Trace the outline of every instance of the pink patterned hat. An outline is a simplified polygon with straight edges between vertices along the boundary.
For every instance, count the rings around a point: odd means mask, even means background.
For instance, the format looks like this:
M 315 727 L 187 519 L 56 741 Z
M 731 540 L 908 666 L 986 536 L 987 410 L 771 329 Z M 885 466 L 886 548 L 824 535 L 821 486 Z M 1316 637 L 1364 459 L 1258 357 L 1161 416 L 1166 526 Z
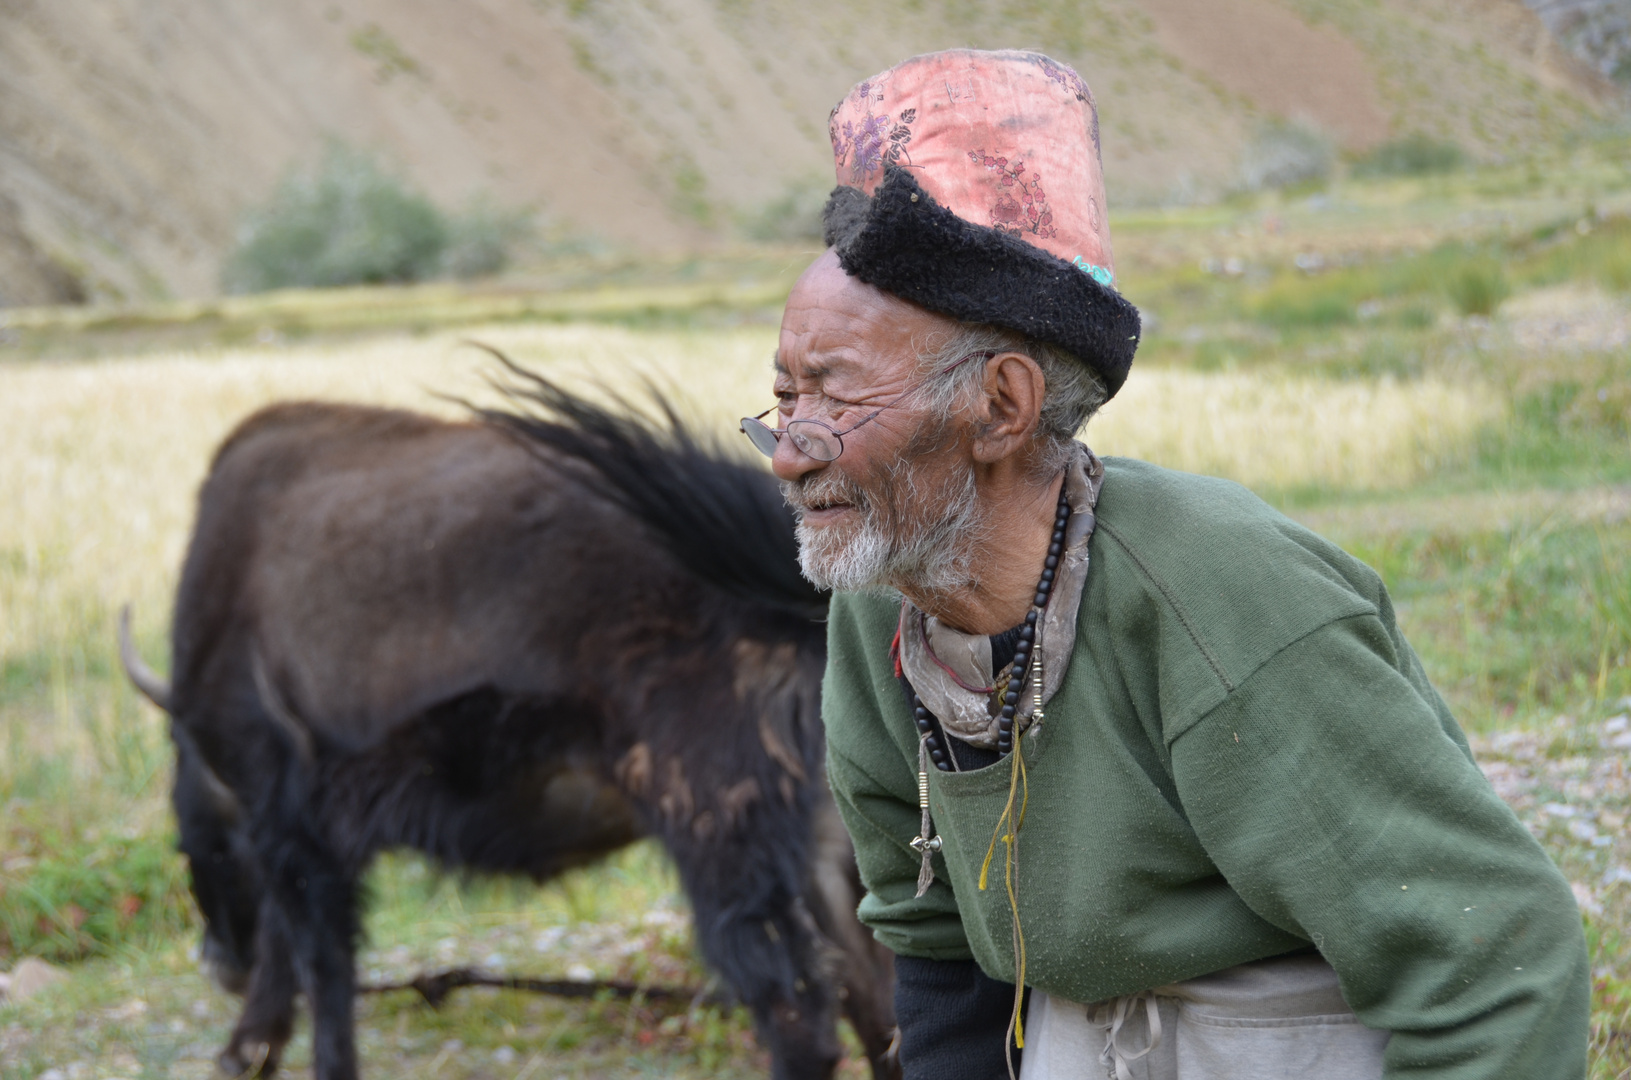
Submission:
M 898 296 L 961 321 L 997 325 L 1063 348 L 1100 373 L 1112 395 L 1124 381 L 1140 336 L 1138 311 L 1116 292 L 1099 147 L 1096 110 L 1090 90 L 1076 71 L 1036 52 L 953 50 L 918 56 L 857 85 L 833 111 L 829 126 L 839 184 L 826 208 L 826 234 L 846 272 Z

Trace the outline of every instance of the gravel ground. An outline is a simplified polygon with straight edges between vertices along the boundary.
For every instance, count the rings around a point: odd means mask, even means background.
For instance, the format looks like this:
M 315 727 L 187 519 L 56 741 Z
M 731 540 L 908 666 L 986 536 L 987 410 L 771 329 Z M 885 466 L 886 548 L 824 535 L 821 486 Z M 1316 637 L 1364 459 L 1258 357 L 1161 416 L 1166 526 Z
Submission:
M 1502 732 L 1472 739 L 1474 751 L 1496 790 L 1551 853 L 1569 877 L 1582 909 L 1595 921 L 1618 928 L 1631 927 L 1631 837 L 1625 828 L 1631 816 L 1631 698 L 1619 703 L 1622 711 L 1593 724 L 1563 714 L 1539 730 Z M 1597 977 L 1621 980 L 1631 974 L 1627 955 L 1599 956 Z

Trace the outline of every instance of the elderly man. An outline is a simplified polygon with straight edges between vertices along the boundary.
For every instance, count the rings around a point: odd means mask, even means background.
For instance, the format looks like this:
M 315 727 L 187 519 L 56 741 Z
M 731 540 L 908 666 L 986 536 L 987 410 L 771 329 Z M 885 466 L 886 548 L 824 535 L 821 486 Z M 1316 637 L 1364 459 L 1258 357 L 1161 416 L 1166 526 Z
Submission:
M 1589 990 L 1582 926 L 1567 883 L 1478 771 L 1462 734 L 1398 628 L 1387 592 L 1374 572 L 1233 484 L 1094 455 L 1073 436 L 1125 379 L 1138 338 L 1138 313 L 1115 291 L 1092 96 L 1076 72 L 1036 53 L 956 51 L 917 57 L 856 87 L 832 116 L 839 183 L 827 210 L 829 250 L 801 277 L 786 306 L 777 361 L 775 418 L 743 422 L 786 486 L 808 578 L 833 590 L 824 702 L 831 784 L 852 834 L 867 892 L 859 915 L 897 955 L 901 1058 L 908 1078 L 992 1080 L 1022 1066 L 1024 1077 L 1215 1080 L 1583 1077 Z

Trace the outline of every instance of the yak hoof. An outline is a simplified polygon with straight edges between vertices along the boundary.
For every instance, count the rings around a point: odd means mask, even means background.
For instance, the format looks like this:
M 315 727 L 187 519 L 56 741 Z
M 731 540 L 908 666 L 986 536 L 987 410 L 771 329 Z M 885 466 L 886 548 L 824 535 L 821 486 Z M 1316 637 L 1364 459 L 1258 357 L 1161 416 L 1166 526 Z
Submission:
M 245 1058 L 243 1045 L 234 1043 L 222 1051 L 216 1059 L 217 1069 L 222 1076 L 234 1078 L 258 1078 L 262 1080 L 271 1080 L 278 1070 L 280 1056 L 269 1043 L 254 1044 L 255 1057 Z

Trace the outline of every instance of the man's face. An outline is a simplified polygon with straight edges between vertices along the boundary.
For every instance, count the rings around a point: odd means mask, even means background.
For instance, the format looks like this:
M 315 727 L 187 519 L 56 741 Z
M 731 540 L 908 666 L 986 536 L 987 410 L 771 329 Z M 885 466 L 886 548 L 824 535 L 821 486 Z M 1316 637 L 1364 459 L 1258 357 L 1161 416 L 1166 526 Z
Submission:
M 788 501 L 798 515 L 801 562 L 805 575 L 819 586 L 847 591 L 883 587 L 936 590 L 966 581 L 967 557 L 981 527 L 966 427 L 929 416 L 910 392 L 919 384 L 919 350 L 939 344 L 958 329 L 956 324 L 847 276 L 830 250 L 805 272 L 789 297 L 781 327 L 775 387 L 779 402 L 777 428 L 795 419 L 820 420 L 836 431 L 847 431 L 883 406 L 890 406 L 857 430 L 842 437 L 843 451 L 835 461 L 821 462 L 802 453 L 785 437 L 780 440 L 772 463 Z

